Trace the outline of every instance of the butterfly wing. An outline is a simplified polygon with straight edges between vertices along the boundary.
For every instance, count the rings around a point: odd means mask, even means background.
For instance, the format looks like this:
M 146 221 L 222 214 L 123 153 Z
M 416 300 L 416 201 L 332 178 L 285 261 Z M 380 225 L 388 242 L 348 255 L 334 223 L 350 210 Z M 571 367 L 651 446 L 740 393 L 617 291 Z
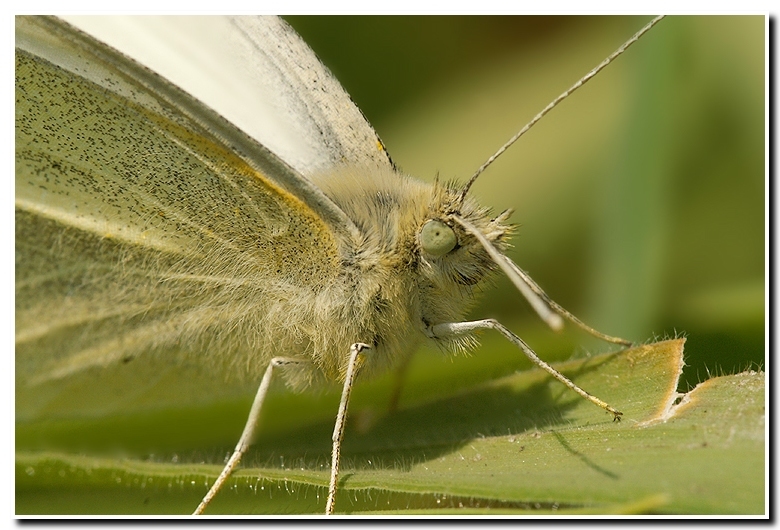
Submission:
M 299 289 L 310 291 L 332 279 L 339 269 L 339 239 L 349 236 L 354 227 L 344 214 L 295 170 L 186 93 L 104 45 L 56 19 L 16 17 L 16 399 L 18 420 L 70 412 L 107 413 L 117 408 L 208 398 L 208 393 L 234 390 L 212 372 L 225 367 L 230 350 L 253 347 L 239 342 L 259 333 L 257 329 L 243 329 L 247 312 L 266 312 L 269 286 L 290 297 Z
M 86 17 L 65 17 L 70 22 L 163 76 L 177 86 L 186 88 L 192 95 L 272 151 L 304 176 L 325 172 L 340 164 L 371 168 L 392 168 L 392 163 L 376 133 L 339 83 L 292 28 L 279 17 Z

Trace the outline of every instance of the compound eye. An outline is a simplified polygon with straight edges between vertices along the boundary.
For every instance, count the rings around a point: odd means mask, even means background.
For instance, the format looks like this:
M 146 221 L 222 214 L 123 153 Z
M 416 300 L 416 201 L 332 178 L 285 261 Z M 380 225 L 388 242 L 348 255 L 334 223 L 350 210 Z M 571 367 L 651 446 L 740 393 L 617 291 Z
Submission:
M 429 220 L 424 225 L 420 233 L 420 243 L 424 251 L 428 254 L 435 257 L 440 257 L 450 252 L 457 245 L 457 238 L 453 230 L 449 226 L 442 222 L 437 220 Z

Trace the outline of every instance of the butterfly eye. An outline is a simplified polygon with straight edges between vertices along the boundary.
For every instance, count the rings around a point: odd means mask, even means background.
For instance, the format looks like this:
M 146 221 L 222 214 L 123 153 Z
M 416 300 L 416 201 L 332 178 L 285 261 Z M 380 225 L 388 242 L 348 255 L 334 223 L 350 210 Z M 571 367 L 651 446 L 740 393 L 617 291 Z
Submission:
M 443 222 L 436 220 L 429 220 L 424 225 L 420 233 L 420 242 L 422 247 L 425 252 L 434 257 L 440 257 L 450 252 L 457 245 L 457 239 L 453 230 Z

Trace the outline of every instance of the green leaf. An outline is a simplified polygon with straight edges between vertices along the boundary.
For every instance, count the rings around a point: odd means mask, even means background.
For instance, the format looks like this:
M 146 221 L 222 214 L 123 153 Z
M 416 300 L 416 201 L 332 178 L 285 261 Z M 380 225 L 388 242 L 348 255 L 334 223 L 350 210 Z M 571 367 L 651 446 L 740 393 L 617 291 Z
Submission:
M 538 369 L 481 382 L 465 390 L 451 386 L 430 396 L 418 391 L 396 411 L 379 413 L 391 387 L 386 380 L 358 387 L 345 438 L 337 513 L 515 513 L 572 513 L 765 514 L 764 374 L 753 372 L 710 379 L 684 396 L 676 394 L 684 341 L 678 339 L 560 364 L 556 367 L 582 387 L 624 412 L 623 422 L 615 423 L 608 414 L 576 395 Z M 75 440 L 122 425 L 124 419 L 45 422 L 17 426 L 16 514 L 190 514 L 222 467 L 219 463 L 238 437 L 215 445 L 210 420 L 220 417 L 239 432 L 244 403 L 201 410 L 198 425 L 181 436 L 190 442 L 177 452 L 164 448 L 153 455 L 140 434 L 123 454 L 93 439 L 91 449 L 78 451 Z M 272 395 L 259 438 L 226 489 L 218 495 L 206 513 L 323 513 L 327 488 L 332 420 L 337 394 L 317 396 Z M 124 418 L 126 432 L 145 433 L 156 440 L 162 425 L 180 423 L 182 411 L 162 411 Z M 304 409 L 296 415 L 290 405 Z

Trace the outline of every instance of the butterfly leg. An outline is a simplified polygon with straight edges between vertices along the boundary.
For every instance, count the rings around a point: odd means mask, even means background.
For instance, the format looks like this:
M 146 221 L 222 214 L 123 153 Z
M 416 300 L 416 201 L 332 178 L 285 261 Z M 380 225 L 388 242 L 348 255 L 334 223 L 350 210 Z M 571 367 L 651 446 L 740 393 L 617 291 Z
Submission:
M 258 422 L 261 409 L 270 385 L 274 368 L 292 364 L 299 364 L 305 361 L 292 358 L 275 357 L 270 361 L 262 379 L 252 405 L 248 418 L 241 436 L 230 458 L 217 479 L 192 515 L 200 515 L 218 492 L 238 465 L 242 457 L 252 442 L 254 433 Z
M 331 468 L 331 472 L 326 509 L 326 515 L 332 515 L 335 507 L 335 499 L 337 488 L 341 447 L 346 421 L 347 410 L 352 388 L 357 370 L 361 353 L 366 349 L 370 349 L 369 345 L 362 343 L 354 343 L 350 348 L 350 356 L 340 402 L 333 434 L 332 438 L 333 444 Z
M 392 393 L 388 403 L 387 414 L 394 413 L 397 409 L 403 387 L 413 355 L 409 355 L 403 360 L 396 369 L 394 376 Z
M 590 394 L 578 386 L 536 355 L 534 351 L 521 339 L 507 328 L 497 321 L 492 319 L 486 319 L 477 321 L 453 323 L 444 323 L 431 326 L 427 329 L 430 337 L 434 338 L 457 334 L 468 333 L 480 329 L 492 329 L 498 331 L 508 340 L 522 350 L 529 359 L 565 385 L 589 401 L 611 413 L 615 422 L 619 421 L 622 413 L 600 399 Z
M 508 264 L 520 277 L 536 295 L 556 313 L 562 317 L 569 320 L 587 333 L 601 340 L 629 347 L 634 345 L 632 341 L 604 334 L 589 326 L 561 306 L 549 297 L 533 279 L 510 259 L 505 256 L 503 258 Z
M 588 333 L 602 340 L 631 347 L 633 343 L 625 339 L 604 334 L 585 324 L 550 298 L 531 278 L 526 272 L 521 269 L 508 257 L 500 253 L 486 237 L 470 222 L 458 216 L 453 216 L 453 220 L 458 223 L 477 239 L 491 258 L 504 272 L 541 318 L 551 329 L 557 331 L 563 328 L 563 318 L 566 318 Z M 504 335 L 509 338 L 508 331 L 502 326 Z M 533 361 L 543 367 L 540 361 Z M 509 340 L 516 343 L 511 337 Z M 525 352 L 528 355 L 530 348 Z

